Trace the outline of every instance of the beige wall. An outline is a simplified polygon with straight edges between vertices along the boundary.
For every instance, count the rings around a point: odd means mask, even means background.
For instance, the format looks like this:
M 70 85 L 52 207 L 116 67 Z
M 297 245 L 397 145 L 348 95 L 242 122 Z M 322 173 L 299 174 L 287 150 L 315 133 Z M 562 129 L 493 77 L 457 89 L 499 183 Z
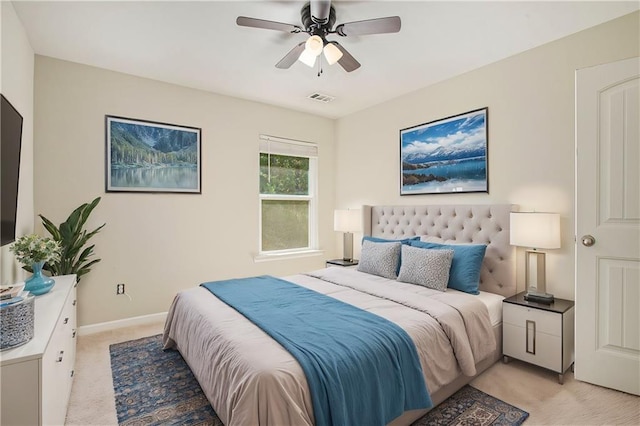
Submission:
M 97 255 L 104 260 L 80 284 L 79 324 L 85 325 L 165 311 L 177 291 L 207 280 L 267 273 L 282 275 L 322 267 L 324 259 L 341 254 L 341 240 L 332 229 L 332 210 L 368 204 L 465 203 L 516 203 L 524 210 L 556 211 L 562 214 L 563 248 L 547 254 L 549 290 L 559 297 L 573 298 L 574 278 L 573 222 L 574 176 L 574 69 L 639 55 L 639 13 L 635 13 L 335 121 L 278 108 L 48 58 L 36 56 L 35 79 L 35 210 L 60 223 L 74 207 L 97 196 L 103 197 L 89 225 L 108 224 L 95 239 Z M 320 244 L 328 252 L 316 257 L 256 263 L 252 259 L 257 249 L 258 216 L 257 187 L 257 135 L 262 133 L 320 143 Z M 168 195 L 104 193 L 104 114 L 115 115 L 202 127 L 203 195 Z M 489 194 L 399 196 L 399 129 L 485 106 L 489 107 Z M 115 294 L 115 283 L 124 282 L 133 300 Z M 519 288 L 523 290 L 523 255 L 519 252 Z
M 577 69 L 639 55 L 640 13 L 637 12 L 415 92 L 338 120 L 336 126 L 336 203 L 337 207 L 352 207 L 362 204 L 392 204 L 517 203 L 524 212 L 533 210 L 559 212 L 562 218 L 562 249 L 547 252 L 547 289 L 558 297 L 574 299 L 574 73 Z M 399 129 L 480 108 L 489 107 L 488 124 L 489 194 L 399 196 Z M 518 287 L 524 291 L 523 253 L 518 254 Z
M 0 4 L 1 26 L 1 57 L 0 92 L 7 98 L 23 117 L 23 125 L 18 204 L 16 228 L 16 235 L 22 235 L 33 232 L 34 222 L 33 129 L 33 98 L 34 52 L 30 44 L 24 29 L 16 14 L 12 4 L 3 0 Z M 0 284 L 10 284 L 25 279 L 25 274 L 6 245 L 0 248 Z
M 326 255 L 335 255 L 332 216 L 334 196 L 334 124 L 332 120 L 258 103 L 246 101 L 36 55 L 35 78 L 35 199 L 36 211 L 59 224 L 76 206 L 102 195 L 102 200 L 90 218 L 90 227 L 106 222 L 107 226 L 94 238 L 96 255 L 103 259 L 79 285 L 79 323 L 85 325 L 166 311 L 176 292 L 209 280 L 264 274 L 284 275 L 323 267 Z M 319 193 L 320 247 L 329 249 L 328 253 L 311 257 L 254 263 L 254 257 L 258 248 L 258 136 L 262 134 L 316 142 L 319 146 Z M 177 124 L 202 128 L 202 194 L 151 194 L 105 193 L 105 114 Z M 125 283 L 130 298 L 115 295 L 116 283 Z

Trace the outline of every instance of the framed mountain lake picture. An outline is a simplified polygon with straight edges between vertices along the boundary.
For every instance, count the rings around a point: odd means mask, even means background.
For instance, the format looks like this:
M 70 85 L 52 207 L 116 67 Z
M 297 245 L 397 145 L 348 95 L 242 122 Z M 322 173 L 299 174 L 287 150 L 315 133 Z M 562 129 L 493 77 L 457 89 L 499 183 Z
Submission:
M 488 192 L 488 167 L 487 154 L 488 132 L 488 108 L 484 108 L 400 130 L 401 184 L 401 195 L 448 193 Z
M 197 128 L 107 115 L 105 119 L 106 125 L 106 192 L 196 193 L 201 194 L 201 129 Z

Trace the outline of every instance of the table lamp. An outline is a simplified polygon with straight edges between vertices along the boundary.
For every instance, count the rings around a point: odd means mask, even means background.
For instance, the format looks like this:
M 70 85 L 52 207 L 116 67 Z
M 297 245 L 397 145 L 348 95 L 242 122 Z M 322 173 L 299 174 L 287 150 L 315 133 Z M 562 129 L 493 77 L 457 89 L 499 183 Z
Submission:
M 553 303 L 554 299 L 553 295 L 546 292 L 545 253 L 537 249 L 560 249 L 560 216 L 556 213 L 528 212 L 511 212 L 510 217 L 510 244 L 530 248 L 526 253 L 525 266 L 526 264 L 525 279 L 527 292 L 525 296 L 525 300 L 548 304 Z
M 343 239 L 343 260 L 349 262 L 353 261 L 353 232 L 361 232 L 362 224 L 362 212 L 359 210 L 334 210 L 334 231 L 344 232 Z

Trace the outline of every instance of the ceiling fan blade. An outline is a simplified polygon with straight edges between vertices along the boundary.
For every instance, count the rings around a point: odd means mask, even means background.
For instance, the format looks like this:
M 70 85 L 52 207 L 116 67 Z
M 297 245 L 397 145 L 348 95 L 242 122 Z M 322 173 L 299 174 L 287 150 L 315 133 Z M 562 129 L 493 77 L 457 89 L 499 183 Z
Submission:
M 390 16 L 392 17 L 379 18 L 361 21 L 357 21 L 341 24 L 336 27 L 335 32 L 341 36 L 378 34 L 399 32 L 401 28 L 401 20 L 399 16 Z
M 255 28 L 266 29 L 281 31 L 292 33 L 298 33 L 302 31 L 302 28 L 296 25 L 277 22 L 247 17 L 239 16 L 236 20 L 236 25 Z
M 341 51 L 343 55 L 337 62 L 343 67 L 346 72 L 351 72 L 359 68 L 361 65 L 346 49 L 337 42 L 333 41 L 329 43 L 334 45 Z
M 277 68 L 283 69 L 287 69 L 291 67 L 298 59 L 300 55 L 305 48 L 305 42 L 301 42 L 286 54 L 276 65 Z

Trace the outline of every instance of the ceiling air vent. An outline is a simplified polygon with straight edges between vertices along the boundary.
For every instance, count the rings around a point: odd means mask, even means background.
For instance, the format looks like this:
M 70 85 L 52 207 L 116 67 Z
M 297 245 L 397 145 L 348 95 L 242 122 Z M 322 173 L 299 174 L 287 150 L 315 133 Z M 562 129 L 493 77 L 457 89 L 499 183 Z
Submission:
M 324 103 L 328 103 L 334 100 L 335 98 L 334 96 L 318 93 L 314 93 L 310 95 L 309 94 L 308 98 L 316 101 Z

